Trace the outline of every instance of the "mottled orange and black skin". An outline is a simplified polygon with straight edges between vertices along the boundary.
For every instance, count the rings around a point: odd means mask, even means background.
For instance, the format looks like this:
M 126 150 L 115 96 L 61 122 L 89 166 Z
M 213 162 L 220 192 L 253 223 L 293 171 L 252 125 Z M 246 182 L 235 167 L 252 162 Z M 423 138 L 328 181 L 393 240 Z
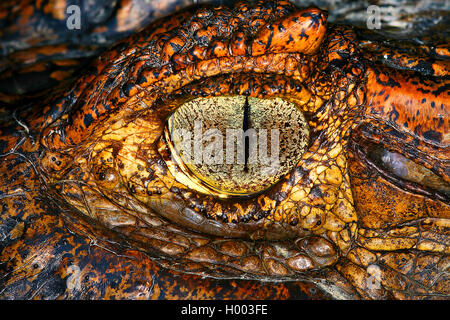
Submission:
M 1 1 L 0 6 L 0 50 L 4 58 L 0 60 L 0 101 L 11 103 L 22 101 L 27 97 L 31 99 L 42 94 L 45 89 L 50 94 L 55 94 L 55 87 L 65 87 L 75 80 L 81 71 L 90 61 L 119 40 L 141 29 L 151 22 L 168 14 L 179 10 L 193 4 L 188 0 L 171 0 L 152 2 L 144 0 L 116 0 L 104 2 L 93 1 L 55 0 L 36 1 L 32 0 L 22 1 Z M 75 5 L 80 9 L 80 20 L 79 29 L 72 29 L 67 27 L 68 20 L 76 12 L 69 7 Z
M 372 144 L 399 153 L 430 170 L 449 183 L 449 100 L 448 55 L 443 47 L 413 61 L 400 52 L 386 64 L 374 57 L 380 49 L 361 41 L 350 27 L 326 24 L 326 13 L 315 8 L 301 10 L 286 1 L 257 3 L 239 3 L 234 7 L 200 8 L 164 18 L 112 47 L 95 60 L 69 88 L 38 103 L 34 101 L 18 112 L 4 112 L 0 129 L 1 276 L 0 293 L 1 298 L 103 299 L 124 298 L 296 299 L 303 298 L 383 299 L 449 299 L 449 200 L 447 194 L 396 178 L 377 168 L 366 154 Z M 237 94 L 261 98 L 280 97 L 297 104 L 306 116 L 312 133 L 309 147 L 293 171 L 269 189 L 255 196 L 222 198 L 196 192 L 177 180 L 178 165 L 172 162 L 164 133 L 165 120 L 181 103 L 197 98 Z

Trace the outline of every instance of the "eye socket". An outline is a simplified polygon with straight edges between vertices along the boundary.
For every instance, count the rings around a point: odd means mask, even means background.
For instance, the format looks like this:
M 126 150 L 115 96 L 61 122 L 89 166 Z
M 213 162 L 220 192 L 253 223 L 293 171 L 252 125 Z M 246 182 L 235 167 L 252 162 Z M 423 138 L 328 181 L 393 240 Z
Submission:
M 304 115 L 294 103 L 280 98 L 262 99 L 237 95 L 194 99 L 181 105 L 167 121 L 166 136 L 173 158 L 178 165 L 191 180 L 196 182 L 197 190 L 204 193 L 206 188 L 224 197 L 232 195 L 250 195 L 267 189 L 290 171 L 298 162 L 308 146 L 310 131 Z
M 367 151 L 368 158 L 379 168 L 390 176 L 392 176 L 402 181 L 411 182 L 414 186 L 418 186 L 421 189 L 433 190 L 444 196 L 447 200 L 450 199 L 450 184 L 427 168 L 415 162 L 396 152 L 391 152 L 379 145 L 371 145 Z

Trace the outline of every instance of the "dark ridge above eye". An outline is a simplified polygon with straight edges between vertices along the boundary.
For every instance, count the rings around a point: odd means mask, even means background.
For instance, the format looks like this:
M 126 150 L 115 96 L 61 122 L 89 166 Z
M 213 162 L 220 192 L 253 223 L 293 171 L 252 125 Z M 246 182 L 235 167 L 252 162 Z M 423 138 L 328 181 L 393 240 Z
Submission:
M 281 97 L 288 100 L 305 92 L 310 91 L 307 85 L 296 79 L 291 78 L 285 75 L 273 74 L 235 73 L 236 74 L 219 75 L 193 82 L 187 86 L 181 88 L 168 97 L 164 97 L 156 102 L 157 108 L 162 108 L 169 103 L 181 105 L 181 104 L 198 97 L 210 97 L 223 96 L 240 95 L 264 99 L 266 98 Z M 306 103 L 302 111 L 308 121 L 312 120 L 315 114 L 320 112 L 325 108 L 325 104 L 321 102 L 321 106 L 314 110 L 314 104 L 319 104 L 320 98 L 310 92 L 311 96 L 308 101 L 294 101 L 298 104 Z M 317 133 L 315 128 L 311 126 L 311 137 L 316 137 Z

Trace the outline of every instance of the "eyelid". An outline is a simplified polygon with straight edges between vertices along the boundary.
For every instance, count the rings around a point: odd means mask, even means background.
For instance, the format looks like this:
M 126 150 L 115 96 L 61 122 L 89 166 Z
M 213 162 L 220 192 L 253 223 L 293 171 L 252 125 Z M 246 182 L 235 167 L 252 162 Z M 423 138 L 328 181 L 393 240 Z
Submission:
M 352 131 L 352 139 L 353 145 L 358 147 L 364 154 L 368 154 L 368 148 L 376 144 L 382 146 L 392 152 L 398 153 L 420 165 L 432 170 L 436 175 L 441 177 L 445 181 L 450 183 L 450 173 L 448 169 L 449 165 L 448 150 L 448 146 L 444 147 L 437 147 L 431 144 L 427 144 L 417 136 L 411 135 L 391 125 L 381 122 L 375 121 L 371 121 L 360 125 Z
M 359 155 L 363 159 L 373 168 L 394 184 L 400 184 L 403 189 L 428 196 L 435 197 L 447 203 L 450 199 L 450 184 L 445 179 L 423 165 L 406 157 L 398 152 L 391 150 L 387 145 L 377 144 L 372 141 L 364 139 L 356 142 L 354 137 L 353 141 L 355 149 Z
M 315 65 L 317 56 L 321 55 L 320 47 L 325 39 L 327 13 L 316 8 L 297 10 L 294 5 L 287 3 L 276 3 L 277 10 L 269 11 L 261 4 L 249 5 L 256 10 L 247 10 L 246 5 L 242 6 L 247 13 L 243 14 L 230 8 L 224 7 L 220 10 L 200 9 L 191 15 L 177 15 L 168 20 L 164 20 L 128 39 L 124 47 L 117 47 L 105 52 L 92 66 L 92 73 L 80 78 L 74 86 L 73 99 L 62 100 L 60 109 L 65 110 L 65 104 L 76 107 L 71 115 L 70 123 L 62 122 L 58 123 L 58 131 L 43 130 L 42 145 L 53 150 L 64 149 L 81 143 L 93 133 L 95 127 L 119 109 L 125 109 L 132 104 L 135 111 L 139 112 L 170 95 L 175 91 L 199 79 L 203 79 L 221 74 L 246 73 L 268 73 L 288 75 L 303 80 L 308 80 Z M 209 55 L 190 60 L 188 50 L 203 47 L 211 48 Z M 217 55 L 214 51 L 216 40 L 226 41 L 228 49 Z M 249 41 L 242 51 L 242 37 L 238 36 L 242 27 L 248 31 Z M 266 24 L 253 28 L 250 24 L 262 17 L 266 18 Z M 218 32 L 212 32 L 207 28 L 218 29 L 213 25 L 219 22 L 227 26 Z M 207 13 L 208 19 L 189 19 L 189 17 L 203 17 Z
M 440 190 L 447 194 L 450 194 L 450 185 L 447 183 L 440 177 L 422 165 L 416 163 L 400 154 L 383 149 L 381 152 L 381 161 L 384 167 L 397 176 L 406 180 L 420 184 L 433 189 Z

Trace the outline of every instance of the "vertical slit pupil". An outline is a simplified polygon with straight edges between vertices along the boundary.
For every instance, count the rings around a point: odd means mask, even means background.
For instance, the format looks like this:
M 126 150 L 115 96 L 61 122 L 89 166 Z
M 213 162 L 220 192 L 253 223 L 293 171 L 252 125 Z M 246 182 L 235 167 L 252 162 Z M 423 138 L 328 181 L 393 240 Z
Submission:
M 250 106 L 248 102 L 248 97 L 246 97 L 244 107 L 243 126 L 243 130 L 244 134 L 246 133 L 250 126 Z M 245 157 L 244 172 L 248 172 L 248 168 L 249 148 L 249 137 L 248 135 L 244 135 L 244 156 Z

